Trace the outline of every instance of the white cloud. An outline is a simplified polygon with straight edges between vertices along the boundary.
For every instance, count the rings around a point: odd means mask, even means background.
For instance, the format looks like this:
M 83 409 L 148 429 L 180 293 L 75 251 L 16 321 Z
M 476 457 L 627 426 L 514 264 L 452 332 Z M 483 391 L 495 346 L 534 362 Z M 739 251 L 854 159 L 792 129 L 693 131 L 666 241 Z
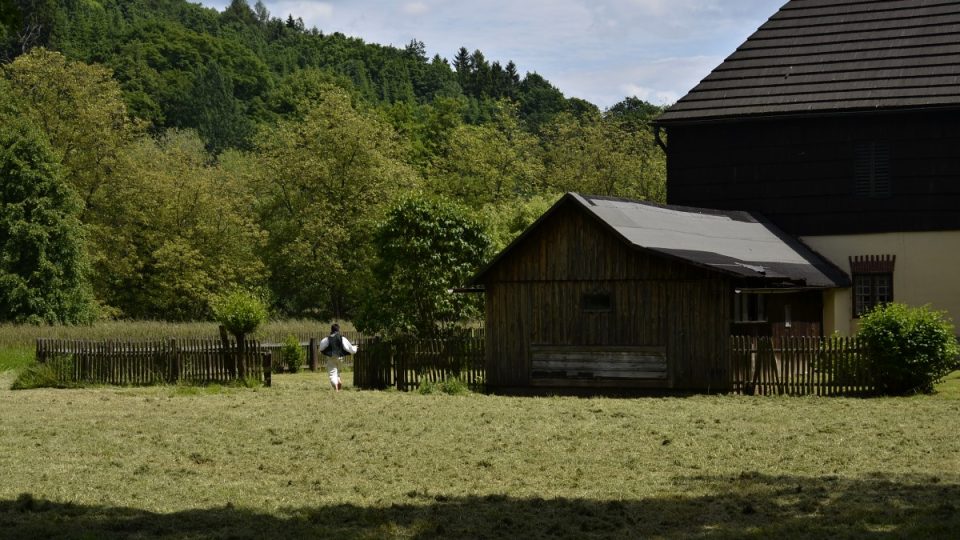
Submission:
M 674 91 L 666 90 L 661 90 L 639 86 L 632 84 L 623 84 L 620 89 L 625 97 L 636 97 L 642 100 L 658 105 L 669 105 L 674 103 L 682 97 Z
M 410 2 L 403 5 L 402 11 L 407 14 L 414 15 L 421 15 L 426 13 L 429 11 L 429 7 L 426 3 L 417 1 L 419 2 Z
M 333 19 L 335 14 L 333 4 L 326 2 L 318 2 L 306 0 L 288 1 L 265 2 L 269 10 L 274 17 L 278 17 L 284 19 L 289 15 L 293 15 L 294 18 L 302 18 L 308 28 L 312 26 L 320 26 Z

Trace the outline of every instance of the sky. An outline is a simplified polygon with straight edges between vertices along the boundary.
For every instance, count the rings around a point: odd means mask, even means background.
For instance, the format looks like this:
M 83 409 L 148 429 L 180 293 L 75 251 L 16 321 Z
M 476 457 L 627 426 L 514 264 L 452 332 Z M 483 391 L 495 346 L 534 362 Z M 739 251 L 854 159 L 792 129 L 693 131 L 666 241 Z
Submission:
M 429 56 L 437 54 L 450 61 L 461 46 L 471 51 L 480 49 L 488 61 L 514 61 L 520 73 L 538 72 L 569 97 L 579 97 L 605 109 L 631 95 L 659 105 L 671 104 L 691 89 L 786 2 L 782 0 L 431 0 L 263 0 L 273 18 L 302 17 L 307 28 L 315 27 L 325 33 L 339 32 L 372 43 L 402 47 L 414 39 L 424 42 Z M 230 0 L 201 0 L 204 5 L 222 10 Z

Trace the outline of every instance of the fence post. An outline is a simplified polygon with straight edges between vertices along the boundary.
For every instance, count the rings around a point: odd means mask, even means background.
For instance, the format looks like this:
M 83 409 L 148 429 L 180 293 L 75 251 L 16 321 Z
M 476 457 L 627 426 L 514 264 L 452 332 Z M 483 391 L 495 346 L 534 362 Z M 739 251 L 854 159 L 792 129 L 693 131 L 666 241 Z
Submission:
M 312 372 L 316 372 L 318 364 L 318 355 L 317 338 L 311 337 L 309 340 L 309 351 L 308 349 L 309 367 Z
M 269 351 L 263 354 L 263 364 L 264 382 L 264 386 L 271 387 L 272 383 L 272 355 Z
M 181 371 L 179 350 L 176 338 L 168 338 L 169 372 L 170 382 L 174 384 L 180 380 Z
M 223 364 L 230 375 L 230 378 L 235 378 L 237 369 L 236 358 L 231 348 L 228 334 L 225 326 L 221 325 L 218 327 L 221 341 L 222 349 Z
M 239 335 L 237 341 L 237 346 L 236 363 L 238 367 L 237 376 L 240 379 L 245 379 L 247 375 L 248 344 L 246 335 Z

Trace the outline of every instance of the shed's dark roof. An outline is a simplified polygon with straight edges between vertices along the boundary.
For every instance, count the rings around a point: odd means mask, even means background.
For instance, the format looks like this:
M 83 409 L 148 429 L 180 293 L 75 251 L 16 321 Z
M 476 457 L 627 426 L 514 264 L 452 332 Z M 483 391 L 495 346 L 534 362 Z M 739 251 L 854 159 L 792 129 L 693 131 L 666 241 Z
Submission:
M 706 78 L 658 119 L 663 124 L 773 115 L 947 107 L 960 107 L 960 2 L 953 0 L 790 0 Z
M 754 213 L 662 205 L 616 198 L 587 196 L 569 193 L 501 253 L 471 281 L 482 284 L 484 274 L 506 255 L 561 205 L 573 203 L 591 214 L 630 246 L 739 278 L 765 283 L 774 288 L 793 286 L 820 288 L 850 286 L 846 274 L 795 239 L 788 236 L 760 216 Z

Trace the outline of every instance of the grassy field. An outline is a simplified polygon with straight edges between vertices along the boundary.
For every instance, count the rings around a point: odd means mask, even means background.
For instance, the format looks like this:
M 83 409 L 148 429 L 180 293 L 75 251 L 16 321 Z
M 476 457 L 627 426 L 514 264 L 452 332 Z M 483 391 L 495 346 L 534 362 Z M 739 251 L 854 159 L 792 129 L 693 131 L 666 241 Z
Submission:
M 938 396 L 893 399 L 757 398 L 721 396 L 628 399 L 514 398 L 478 395 L 456 396 L 357 391 L 331 392 L 322 373 L 276 375 L 272 389 L 166 387 L 12 391 L 0 388 L 0 538 L 250 538 L 273 537 L 368 538 L 460 538 L 813 537 L 954 537 L 960 524 L 960 444 L 955 425 L 960 413 L 960 379 L 951 379 Z
M 29 347 L 23 346 L 4 347 L 0 345 L 0 373 L 7 371 L 19 370 L 34 361 L 34 349 Z

